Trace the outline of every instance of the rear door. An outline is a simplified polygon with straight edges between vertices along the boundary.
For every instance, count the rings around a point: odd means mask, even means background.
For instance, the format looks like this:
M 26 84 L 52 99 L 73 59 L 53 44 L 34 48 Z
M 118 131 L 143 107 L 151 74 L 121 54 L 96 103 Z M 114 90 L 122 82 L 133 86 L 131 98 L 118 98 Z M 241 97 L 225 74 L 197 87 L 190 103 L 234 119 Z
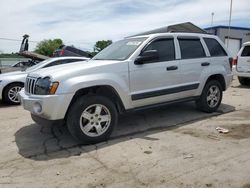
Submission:
M 250 46 L 245 46 L 240 50 L 238 58 L 237 71 L 242 72 L 250 72 Z
M 182 83 L 185 88 L 182 93 L 183 97 L 190 97 L 194 95 L 199 86 L 201 80 L 201 76 L 203 69 L 207 68 L 210 64 L 210 60 L 207 56 L 202 44 L 200 37 L 180 36 L 178 38 L 180 53 L 181 57 L 180 58 L 180 62 L 182 79 Z

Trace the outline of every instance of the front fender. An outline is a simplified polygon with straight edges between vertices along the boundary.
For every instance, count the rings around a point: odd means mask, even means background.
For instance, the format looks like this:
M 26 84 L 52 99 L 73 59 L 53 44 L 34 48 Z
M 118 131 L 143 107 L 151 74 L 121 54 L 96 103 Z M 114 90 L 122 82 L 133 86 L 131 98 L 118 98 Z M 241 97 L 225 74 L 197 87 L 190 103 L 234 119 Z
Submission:
M 130 108 L 129 86 L 128 75 L 125 73 L 115 74 L 109 73 L 100 73 L 102 74 L 97 74 L 85 75 L 74 77 L 64 81 L 59 87 L 59 89 L 56 94 L 60 94 L 75 93 L 80 89 L 87 88 L 97 86 L 109 86 L 116 90 L 125 108 L 126 109 Z

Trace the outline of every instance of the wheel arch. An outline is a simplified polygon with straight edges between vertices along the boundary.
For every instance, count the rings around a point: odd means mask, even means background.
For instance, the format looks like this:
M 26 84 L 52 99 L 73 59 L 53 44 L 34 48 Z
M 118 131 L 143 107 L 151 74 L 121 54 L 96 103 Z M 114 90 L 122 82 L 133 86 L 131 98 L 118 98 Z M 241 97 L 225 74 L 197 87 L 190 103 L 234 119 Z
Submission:
M 207 80 L 206 83 L 207 83 L 211 80 L 217 80 L 221 85 L 224 92 L 226 89 L 226 84 L 224 76 L 221 74 L 213 74 L 215 75 L 210 75 Z
M 65 118 L 67 118 L 67 115 L 70 109 L 70 108 L 75 101 L 82 96 L 87 95 L 98 95 L 106 97 L 112 101 L 115 105 L 119 113 L 121 114 L 125 112 L 125 108 L 121 99 L 118 93 L 112 86 L 106 85 L 97 85 L 99 86 L 95 86 L 84 88 L 82 88 L 76 91 L 70 103 L 65 115 Z

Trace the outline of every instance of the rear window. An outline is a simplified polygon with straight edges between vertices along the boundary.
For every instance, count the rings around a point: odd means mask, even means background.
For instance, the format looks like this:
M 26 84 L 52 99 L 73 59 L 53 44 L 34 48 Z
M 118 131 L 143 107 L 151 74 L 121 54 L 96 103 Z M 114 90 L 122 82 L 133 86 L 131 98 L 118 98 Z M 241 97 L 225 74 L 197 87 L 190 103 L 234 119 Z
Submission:
M 250 56 L 250 46 L 245 46 L 242 52 L 241 56 Z
M 211 56 L 227 56 L 227 54 L 223 48 L 219 43 L 217 40 L 210 38 L 204 38 L 204 40 L 207 46 Z
M 206 57 L 206 55 L 204 51 L 203 47 L 200 41 L 200 39 L 178 39 L 180 46 L 181 53 L 181 57 L 182 59 L 199 58 Z

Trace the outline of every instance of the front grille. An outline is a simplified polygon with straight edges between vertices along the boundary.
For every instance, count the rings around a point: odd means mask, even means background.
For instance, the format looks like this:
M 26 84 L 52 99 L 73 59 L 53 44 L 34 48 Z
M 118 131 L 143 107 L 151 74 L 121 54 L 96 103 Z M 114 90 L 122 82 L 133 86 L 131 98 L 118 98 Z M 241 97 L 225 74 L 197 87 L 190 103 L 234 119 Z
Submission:
M 37 78 L 32 77 L 28 77 L 26 78 L 25 87 L 25 91 L 30 94 L 35 94 L 35 86 L 37 79 Z

